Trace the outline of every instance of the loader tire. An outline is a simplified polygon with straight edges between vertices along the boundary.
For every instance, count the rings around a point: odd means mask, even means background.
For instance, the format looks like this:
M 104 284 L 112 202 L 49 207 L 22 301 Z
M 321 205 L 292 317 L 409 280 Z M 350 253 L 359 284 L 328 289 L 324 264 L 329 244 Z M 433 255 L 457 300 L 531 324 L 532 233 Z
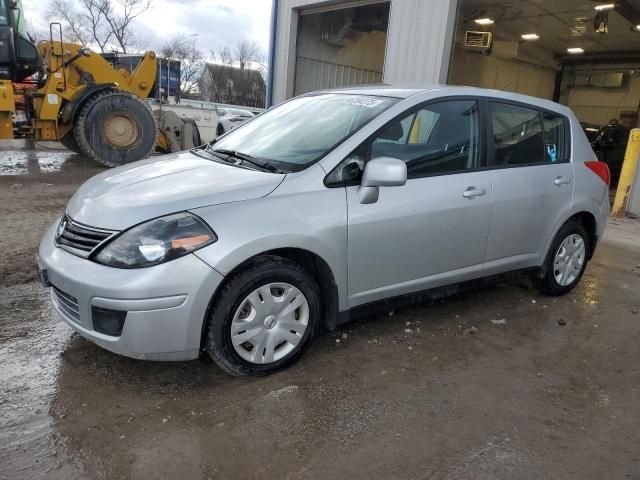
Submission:
M 78 115 L 74 129 L 74 135 L 81 152 L 105 167 L 115 167 L 149 157 L 153 151 L 157 140 L 157 124 L 149 106 L 131 93 L 119 91 L 108 91 L 97 94 L 89 99 Z
M 77 154 L 81 154 L 83 153 L 78 144 L 75 138 L 73 131 L 70 131 L 58 141 L 67 149 Z

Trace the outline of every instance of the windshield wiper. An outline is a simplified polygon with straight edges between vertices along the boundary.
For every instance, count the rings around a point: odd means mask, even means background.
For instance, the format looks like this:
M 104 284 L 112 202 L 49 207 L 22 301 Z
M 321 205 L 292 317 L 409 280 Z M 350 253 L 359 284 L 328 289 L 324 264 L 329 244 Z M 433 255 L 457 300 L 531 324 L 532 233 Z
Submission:
M 227 149 L 208 149 L 206 150 L 214 154 L 216 153 L 236 158 L 268 171 L 272 173 L 282 173 L 279 169 L 272 165 L 268 163 L 259 161 L 254 157 L 248 154 Z

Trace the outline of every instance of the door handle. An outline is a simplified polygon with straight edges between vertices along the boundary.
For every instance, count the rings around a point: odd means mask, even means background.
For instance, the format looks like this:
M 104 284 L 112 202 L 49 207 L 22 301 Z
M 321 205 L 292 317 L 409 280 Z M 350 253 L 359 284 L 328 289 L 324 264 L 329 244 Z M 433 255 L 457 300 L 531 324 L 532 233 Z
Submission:
M 485 195 L 488 191 L 484 188 L 478 188 L 471 186 L 473 187 L 468 187 L 463 193 L 463 197 L 466 198 L 472 198 Z
M 569 184 L 571 181 L 571 179 L 567 177 L 559 176 L 554 180 L 554 184 L 557 185 L 562 185 Z

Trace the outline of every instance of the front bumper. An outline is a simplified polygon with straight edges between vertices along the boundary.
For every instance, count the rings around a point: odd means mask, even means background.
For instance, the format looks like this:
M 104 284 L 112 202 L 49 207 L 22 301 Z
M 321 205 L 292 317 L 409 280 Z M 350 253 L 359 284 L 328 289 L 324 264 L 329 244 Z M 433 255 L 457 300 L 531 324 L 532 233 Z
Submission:
M 74 255 L 54 246 L 56 223 L 47 232 L 40 245 L 37 268 L 46 270 L 47 279 L 51 285 L 51 300 L 56 311 L 68 324 L 84 337 L 112 352 L 139 359 L 156 360 L 187 360 L 197 358 L 199 354 L 203 324 L 210 300 L 223 279 L 222 275 L 194 255 L 188 255 L 169 262 L 151 267 L 136 269 L 120 269 L 104 266 Z M 108 335 L 96 331 L 92 314 L 92 307 L 127 312 L 120 336 Z

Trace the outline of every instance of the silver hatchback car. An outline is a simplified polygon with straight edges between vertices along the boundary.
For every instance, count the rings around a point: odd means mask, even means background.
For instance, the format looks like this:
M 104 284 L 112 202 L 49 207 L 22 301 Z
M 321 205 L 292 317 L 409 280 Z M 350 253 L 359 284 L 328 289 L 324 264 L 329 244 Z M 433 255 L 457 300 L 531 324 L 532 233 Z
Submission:
M 281 368 L 300 356 L 320 327 L 332 328 L 348 319 L 355 309 L 383 300 L 412 298 L 415 293 L 436 292 L 448 286 L 512 271 L 529 271 L 537 288 L 550 296 L 567 293 L 578 283 L 604 229 L 609 209 L 607 165 L 598 162 L 573 112 L 557 103 L 510 93 L 461 87 L 401 88 L 384 86 L 317 92 L 298 97 L 268 111 L 213 142 L 189 152 L 138 162 L 99 174 L 85 183 L 70 200 L 65 215 L 48 230 L 39 247 L 38 268 L 44 284 L 51 287 L 52 304 L 63 319 L 83 336 L 111 351 L 140 359 L 185 360 L 197 358 L 204 348 L 223 369 L 235 375 L 259 375 Z

